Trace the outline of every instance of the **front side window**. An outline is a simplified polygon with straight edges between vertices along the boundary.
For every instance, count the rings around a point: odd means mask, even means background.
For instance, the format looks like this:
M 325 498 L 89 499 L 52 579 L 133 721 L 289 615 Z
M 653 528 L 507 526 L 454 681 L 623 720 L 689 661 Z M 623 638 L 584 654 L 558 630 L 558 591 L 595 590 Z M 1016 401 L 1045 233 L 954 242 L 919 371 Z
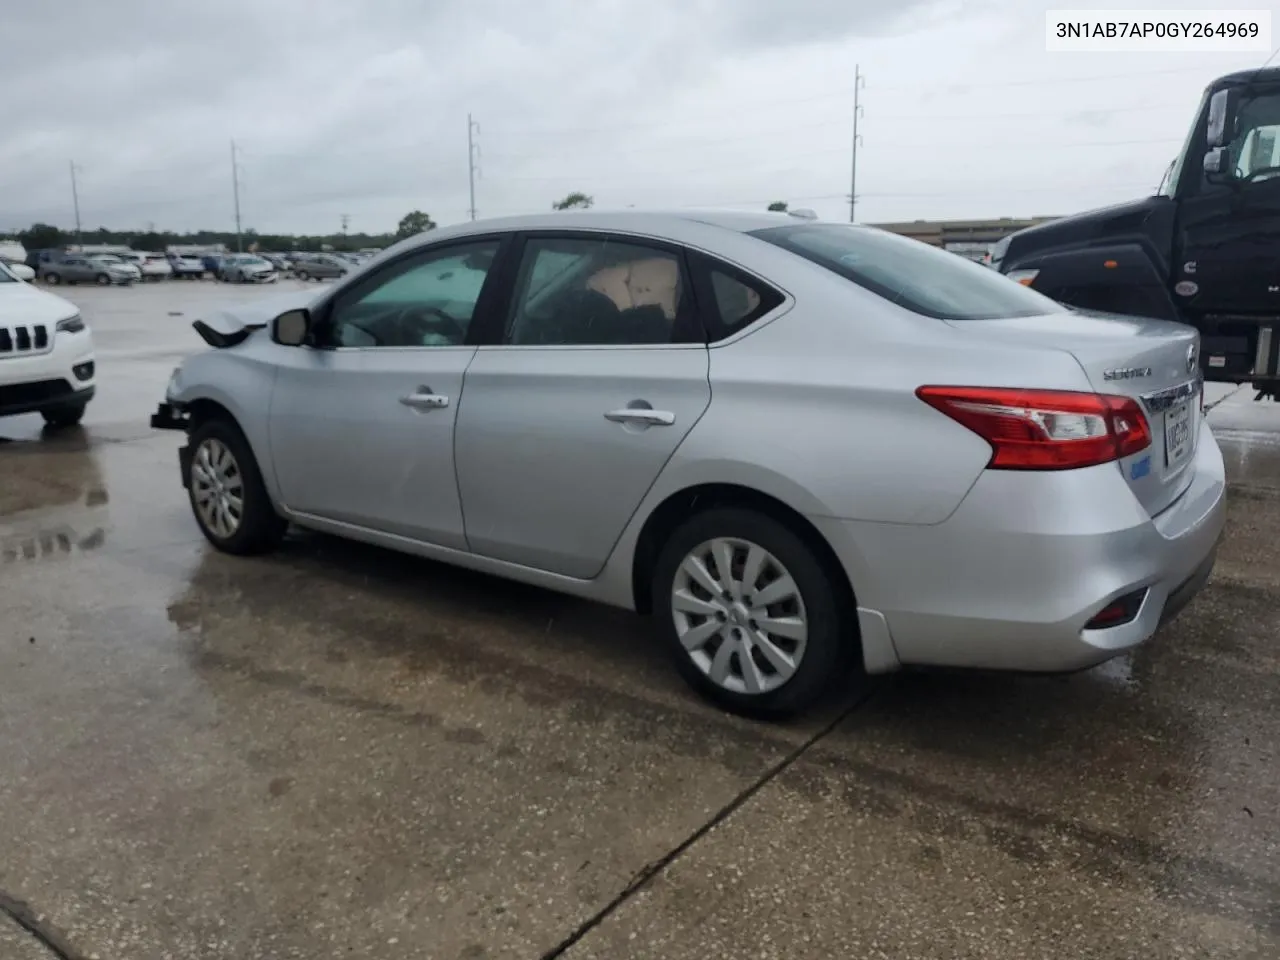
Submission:
M 1234 159 L 1237 178 L 1244 180 L 1270 178 L 1280 173 L 1280 93 L 1266 93 L 1244 100 L 1238 109 L 1234 137 L 1230 147 L 1230 155 Z
M 497 239 L 453 245 L 443 249 L 428 250 L 397 261 L 356 287 L 339 295 L 333 306 L 328 326 L 332 345 L 343 347 L 411 347 L 464 345 L 486 279 L 501 246 Z
M 680 259 L 676 253 L 635 242 L 607 237 L 533 238 L 526 242 L 507 328 L 507 342 L 513 345 L 610 345 L 663 344 L 682 340 L 687 307 L 688 286 Z
M 1001 319 L 1063 313 L 1067 308 L 987 267 L 928 244 L 877 229 L 843 224 L 809 224 L 754 230 L 752 235 L 812 261 L 891 302 L 924 316 L 953 320 Z

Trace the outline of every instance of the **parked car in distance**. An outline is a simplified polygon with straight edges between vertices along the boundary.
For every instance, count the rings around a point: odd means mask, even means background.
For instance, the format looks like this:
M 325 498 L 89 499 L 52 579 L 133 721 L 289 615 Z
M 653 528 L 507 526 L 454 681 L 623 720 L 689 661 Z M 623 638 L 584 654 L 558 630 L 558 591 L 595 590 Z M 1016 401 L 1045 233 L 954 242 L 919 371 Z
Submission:
M 51 427 L 66 427 L 79 423 L 95 391 L 95 369 L 92 336 L 75 305 L 62 298 L 28 283 L 18 281 L 7 265 L 0 267 L 0 417 L 28 413 L 40 413 Z
M 215 349 L 189 356 L 174 373 L 152 424 L 190 432 L 178 459 L 196 521 L 213 546 L 232 554 L 270 550 L 293 523 L 653 614 L 678 669 L 693 686 L 727 708 L 769 716 L 807 709 L 835 682 L 912 665 L 1060 672 L 1093 666 L 1146 642 L 1208 580 L 1225 517 L 1225 463 L 1202 409 L 1198 333 L 1178 323 L 1077 313 L 991 270 L 934 247 L 875 229 L 778 213 L 576 213 L 461 224 L 402 241 L 377 264 L 314 296 L 304 290 L 208 315 L 194 326 Z
M 191 279 L 200 279 L 205 275 L 206 268 L 202 258 L 194 255 L 186 255 L 168 254 L 167 259 L 174 278 Z
M 135 263 L 112 253 L 96 253 L 87 255 L 90 260 L 111 266 L 128 277 L 130 283 L 142 280 L 141 268 Z
M 218 279 L 233 283 L 255 283 L 274 282 L 278 276 L 270 262 L 256 255 L 248 254 L 236 254 L 223 258 Z
M 106 254 L 88 255 L 70 253 L 41 259 L 37 274 L 40 280 L 50 285 L 84 283 L 128 285 L 136 281 L 139 275 L 137 268 L 112 255 Z
M 134 251 L 121 254 L 122 259 L 132 263 L 139 268 L 143 280 L 150 282 L 156 282 L 171 278 L 174 273 L 165 254 L 146 252 Z
M 0 265 L 12 267 L 16 265 L 22 265 L 25 273 L 28 252 L 20 242 L 15 240 L 0 240 Z M 19 276 L 19 279 L 30 279 L 27 277 Z M 19 275 L 15 271 L 15 276 Z
M 275 253 L 260 253 L 258 256 L 270 263 L 274 269 L 281 273 L 283 273 L 291 269 L 291 263 L 284 255 Z
M 353 266 L 328 255 L 320 254 L 304 260 L 295 260 L 293 267 L 293 273 L 295 278 L 302 281 L 326 279 L 342 277 L 352 270 Z

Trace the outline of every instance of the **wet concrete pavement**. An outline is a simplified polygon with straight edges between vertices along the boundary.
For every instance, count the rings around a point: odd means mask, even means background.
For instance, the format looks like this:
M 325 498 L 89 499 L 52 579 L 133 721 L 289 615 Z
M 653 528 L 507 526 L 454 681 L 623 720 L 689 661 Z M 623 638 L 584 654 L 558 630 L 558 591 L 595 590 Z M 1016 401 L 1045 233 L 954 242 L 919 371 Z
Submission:
M 648 639 L 647 623 L 623 613 L 331 538 L 297 534 L 274 556 L 244 561 L 214 554 L 199 536 L 177 479 L 175 436 L 151 431 L 145 422 L 178 358 L 201 345 L 188 326 L 199 300 L 262 296 L 263 290 L 177 283 L 131 290 L 72 289 L 97 335 L 102 387 L 81 431 L 45 437 L 37 417 L 0 422 L 0 959 L 72 955 L 110 960 L 287 957 L 957 957 L 1280 957 L 1280 944 L 1280 408 L 1216 387 L 1212 417 L 1233 477 L 1228 534 L 1212 584 L 1184 614 L 1135 655 L 1071 678 L 928 674 L 896 676 L 795 725 L 763 726 L 720 715 L 692 698 Z M 6 919 L 12 902 L 23 900 L 55 951 Z

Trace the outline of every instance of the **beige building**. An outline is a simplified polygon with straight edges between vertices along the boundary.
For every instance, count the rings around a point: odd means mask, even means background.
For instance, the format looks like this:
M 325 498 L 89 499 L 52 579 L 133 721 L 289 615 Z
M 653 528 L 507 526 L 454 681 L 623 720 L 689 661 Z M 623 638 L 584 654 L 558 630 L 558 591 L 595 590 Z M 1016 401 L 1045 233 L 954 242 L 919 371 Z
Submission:
M 1056 219 L 1056 217 L 1035 217 L 1026 219 L 1004 218 L 987 220 L 917 221 L 872 224 L 872 226 L 925 242 L 973 259 L 981 259 L 991 245 L 1008 235 L 1022 229 Z

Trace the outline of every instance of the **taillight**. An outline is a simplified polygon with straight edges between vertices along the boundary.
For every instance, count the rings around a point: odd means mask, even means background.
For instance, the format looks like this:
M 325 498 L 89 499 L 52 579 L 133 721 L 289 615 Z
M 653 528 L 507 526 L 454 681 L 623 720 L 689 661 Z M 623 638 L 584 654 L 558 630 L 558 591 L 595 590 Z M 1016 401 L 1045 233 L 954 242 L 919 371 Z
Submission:
M 1136 453 L 1151 445 L 1151 435 L 1147 420 L 1134 398 L 1078 392 L 1001 388 L 926 386 L 918 388 L 916 396 L 985 439 L 994 450 L 987 467 L 994 469 L 1047 470 L 1073 469 L 1114 461 Z

